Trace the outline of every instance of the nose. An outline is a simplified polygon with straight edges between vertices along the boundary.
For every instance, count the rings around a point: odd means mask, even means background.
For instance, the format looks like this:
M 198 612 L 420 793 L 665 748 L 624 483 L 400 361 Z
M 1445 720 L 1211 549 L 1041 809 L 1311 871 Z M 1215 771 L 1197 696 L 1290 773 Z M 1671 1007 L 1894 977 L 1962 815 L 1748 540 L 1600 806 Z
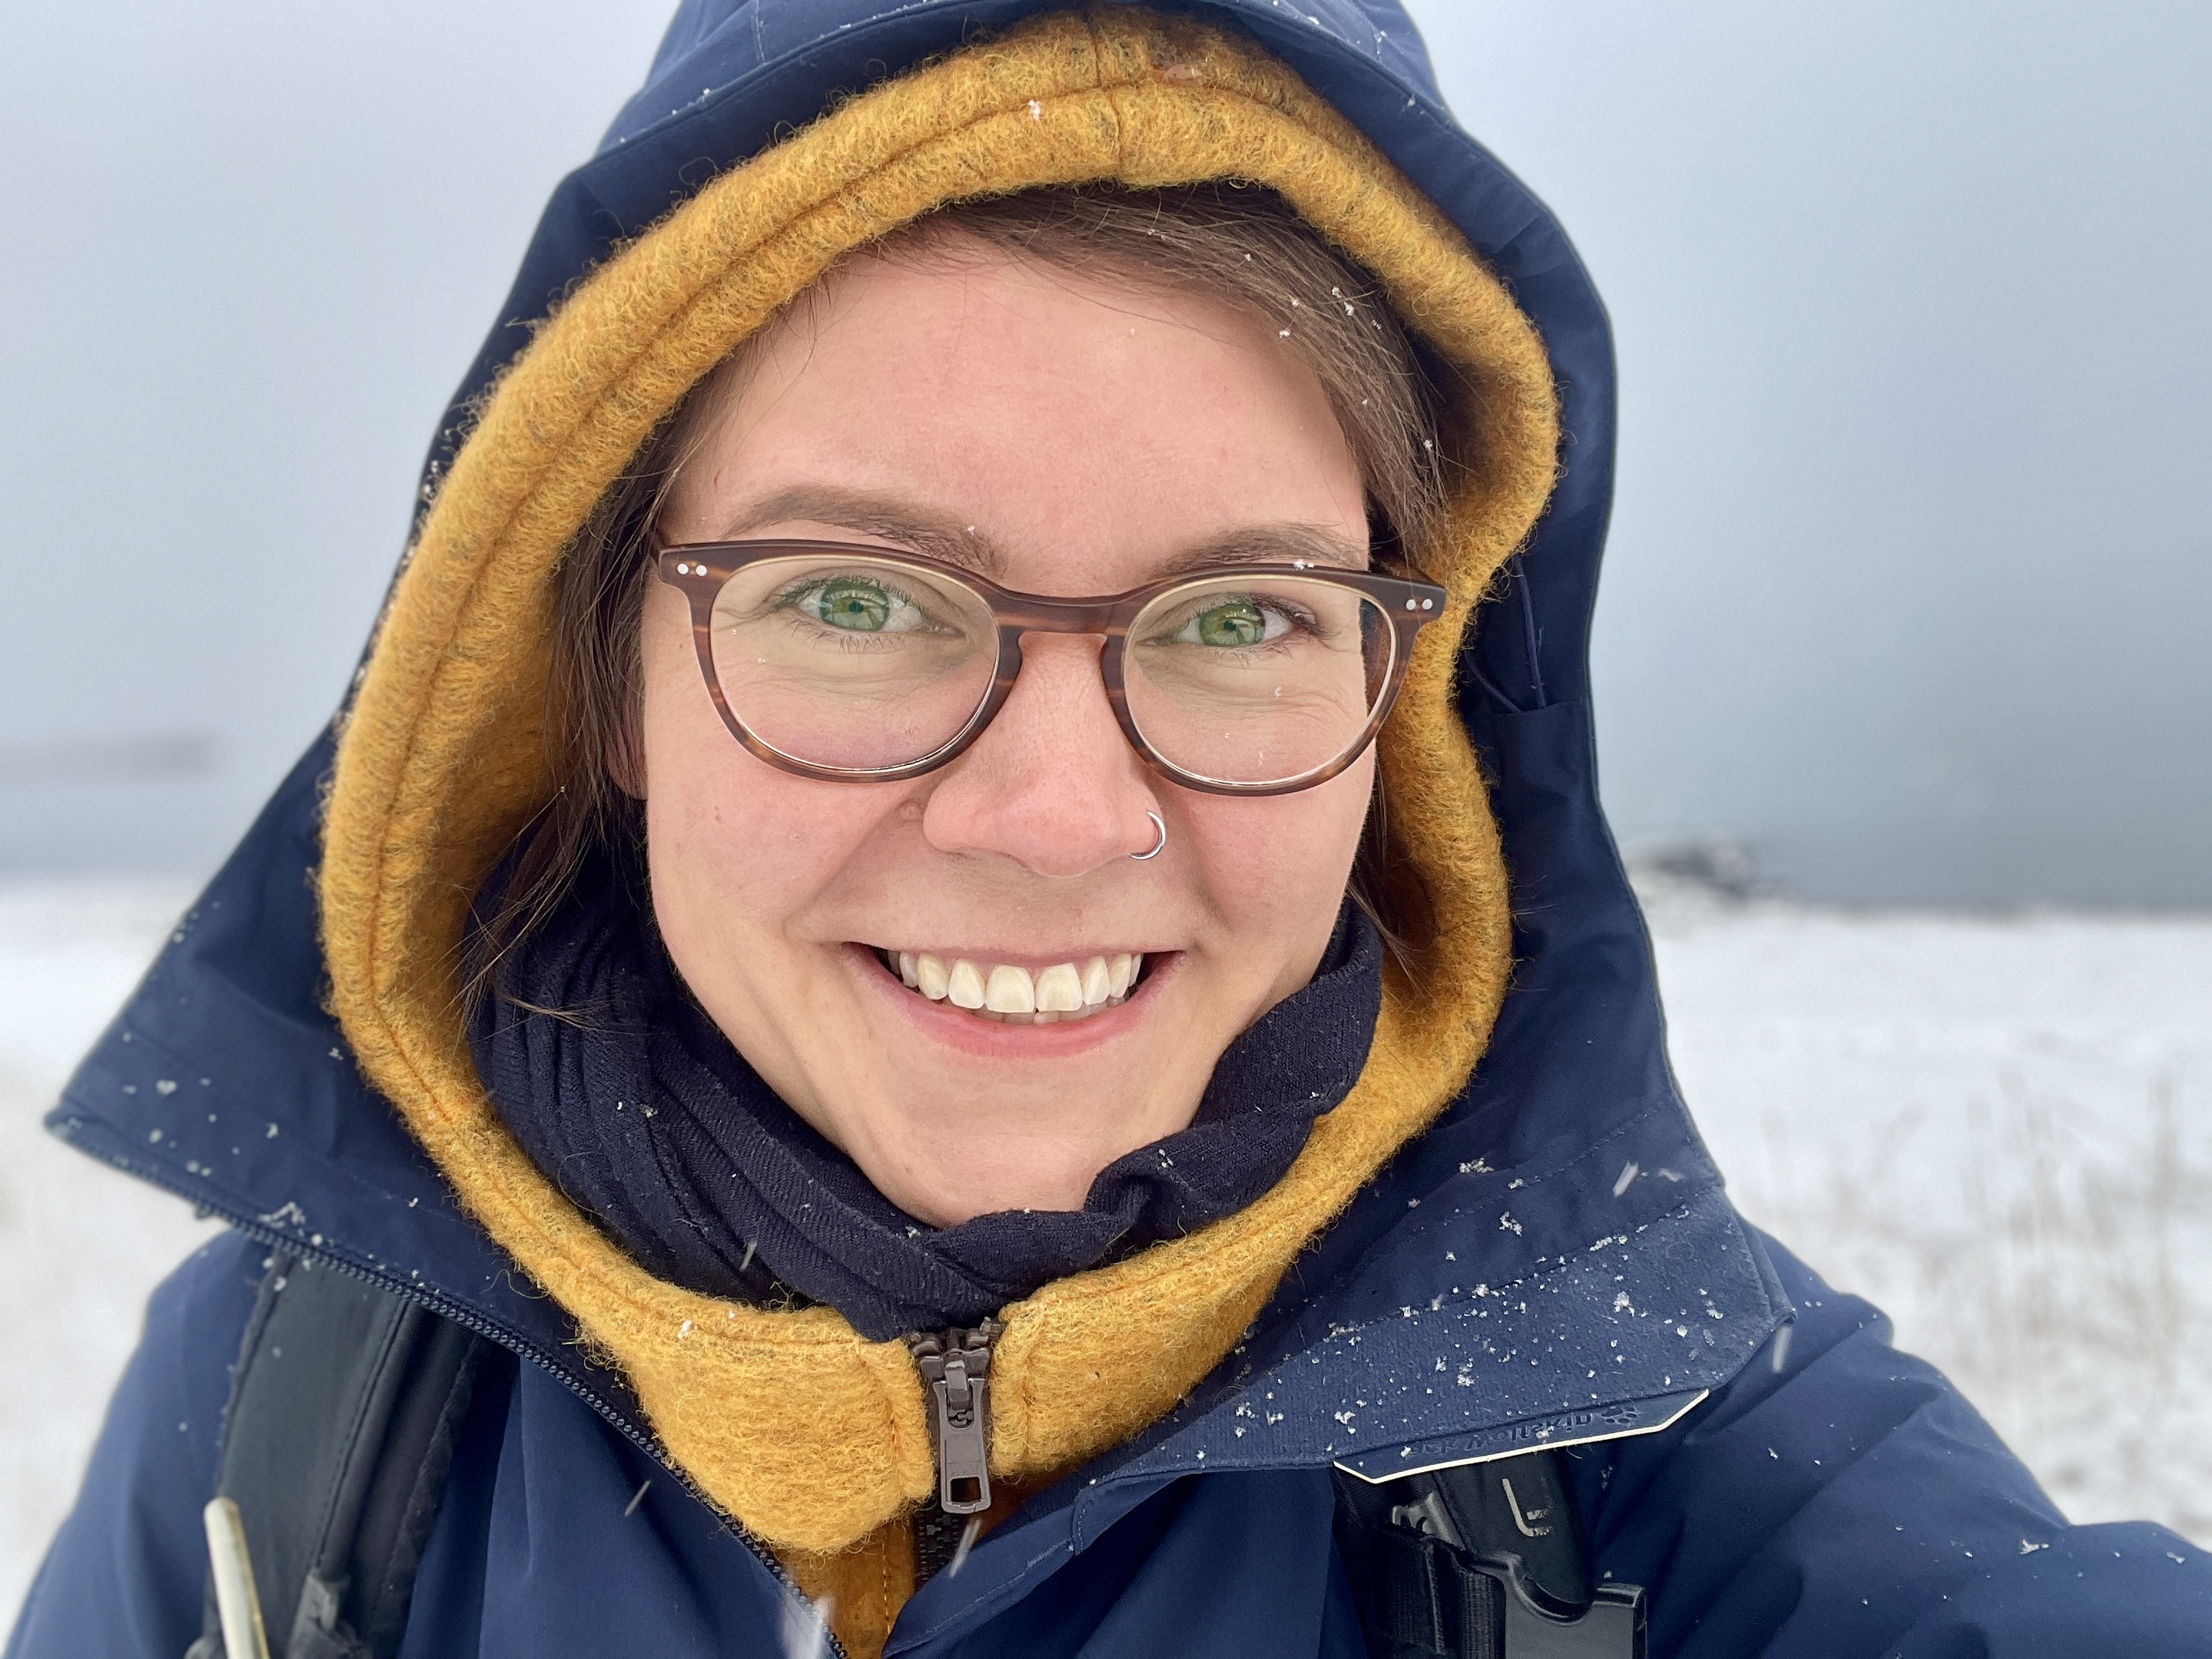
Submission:
M 1121 732 L 1106 696 L 1097 660 L 1103 641 L 1096 636 L 1032 634 L 1024 637 L 1022 668 L 1006 702 L 970 748 L 943 772 L 925 807 L 922 826 L 926 838 L 940 851 L 997 854 L 1039 876 L 1073 878 L 1154 845 L 1157 838 L 1147 813 L 1159 809 L 1148 772 Z

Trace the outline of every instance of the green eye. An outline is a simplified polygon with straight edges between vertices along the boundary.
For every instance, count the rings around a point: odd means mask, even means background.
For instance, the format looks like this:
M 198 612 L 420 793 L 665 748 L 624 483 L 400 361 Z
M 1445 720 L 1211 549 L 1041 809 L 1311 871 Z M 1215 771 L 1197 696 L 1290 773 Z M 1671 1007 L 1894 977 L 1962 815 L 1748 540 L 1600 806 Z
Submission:
M 1260 643 L 1268 635 L 1267 618 L 1259 606 L 1247 599 L 1236 599 L 1211 607 L 1193 617 L 1190 625 L 1199 643 L 1217 647 L 1244 647 Z
M 880 632 L 890 621 L 893 602 L 890 596 L 877 584 L 852 579 L 840 579 L 827 583 L 814 594 L 812 606 L 820 620 L 832 627 L 854 631 Z

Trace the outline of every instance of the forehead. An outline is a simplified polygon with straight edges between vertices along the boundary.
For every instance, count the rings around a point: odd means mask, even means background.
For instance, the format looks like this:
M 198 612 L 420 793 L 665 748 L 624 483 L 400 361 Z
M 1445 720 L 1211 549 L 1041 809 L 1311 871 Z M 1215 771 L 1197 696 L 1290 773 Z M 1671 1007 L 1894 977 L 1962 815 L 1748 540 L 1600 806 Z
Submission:
M 934 526 L 940 543 L 919 550 L 988 564 L 987 574 L 1033 591 L 1075 592 L 1136 585 L 1204 547 L 1234 548 L 1292 529 L 1304 539 L 1296 557 L 1333 546 L 1336 562 L 1364 560 L 1366 509 L 1357 465 L 1317 378 L 1262 321 L 1206 289 L 1155 288 L 1050 267 L 976 247 L 852 260 L 746 352 L 710 392 L 663 527 L 669 541 L 775 533 L 828 533 L 905 543 L 908 526 Z

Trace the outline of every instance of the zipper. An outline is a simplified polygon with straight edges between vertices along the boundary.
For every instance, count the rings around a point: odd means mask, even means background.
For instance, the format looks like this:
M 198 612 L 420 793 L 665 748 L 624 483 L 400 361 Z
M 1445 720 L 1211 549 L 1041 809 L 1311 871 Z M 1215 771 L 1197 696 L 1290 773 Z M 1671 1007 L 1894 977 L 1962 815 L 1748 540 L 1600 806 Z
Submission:
M 948 1516 L 969 1516 L 988 1510 L 992 1499 L 988 1462 L 989 1371 L 994 1343 L 1004 1329 L 1002 1322 L 988 1317 L 972 1328 L 911 1334 L 906 1340 L 923 1379 L 932 1444 L 939 1471 L 938 1505 Z
M 987 1318 L 975 1328 L 912 1334 L 905 1340 L 922 1378 L 930 1437 L 939 1477 L 935 1498 L 913 1513 L 910 1522 L 917 1589 L 941 1572 L 957 1572 L 980 1531 L 992 1497 L 988 1465 L 989 1372 L 995 1342 L 1005 1328 L 999 1321 Z
M 67 1144 L 104 1164 L 192 1204 L 200 1214 L 218 1217 L 246 1237 L 400 1296 L 538 1366 L 558 1382 L 666 1472 L 684 1492 L 727 1525 L 729 1530 L 769 1571 L 795 1607 L 818 1613 L 818 1609 L 774 1553 L 709 1497 L 654 1439 L 629 1423 L 610 1403 L 565 1372 L 514 1332 L 412 1284 L 364 1268 L 210 1200 L 207 1194 L 171 1177 L 157 1165 L 139 1164 L 110 1155 L 83 1140 L 64 1134 Z M 817 1631 L 817 1651 L 828 1659 L 848 1659 L 842 1644 L 823 1617 Z

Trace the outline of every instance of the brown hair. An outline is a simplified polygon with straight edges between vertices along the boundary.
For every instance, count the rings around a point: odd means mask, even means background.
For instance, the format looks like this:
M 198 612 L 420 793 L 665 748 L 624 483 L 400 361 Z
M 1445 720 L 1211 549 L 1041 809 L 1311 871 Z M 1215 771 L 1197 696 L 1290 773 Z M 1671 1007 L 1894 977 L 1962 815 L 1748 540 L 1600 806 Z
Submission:
M 1363 476 L 1376 562 L 1408 566 L 1443 523 L 1446 404 L 1437 390 L 1435 362 L 1389 307 L 1372 277 L 1326 241 L 1273 191 L 1227 182 L 1155 191 L 1110 186 L 1054 187 L 951 204 L 846 257 L 915 258 L 952 256 L 975 244 L 1060 269 L 1138 286 L 1202 288 L 1272 325 L 1319 379 Z M 699 384 L 659 427 L 573 538 L 558 573 L 549 688 L 548 755 L 556 793 L 520 837 L 504 890 L 494 897 L 475 986 L 560 903 L 582 864 L 596 850 L 634 852 L 642 845 L 642 805 L 617 780 L 640 775 L 637 724 L 641 706 L 640 624 L 660 517 L 677 477 L 721 405 L 715 392 L 745 360 L 744 347 Z M 1348 890 L 1394 947 L 1425 930 L 1409 912 L 1419 901 L 1384 881 L 1385 817 L 1380 778 Z

